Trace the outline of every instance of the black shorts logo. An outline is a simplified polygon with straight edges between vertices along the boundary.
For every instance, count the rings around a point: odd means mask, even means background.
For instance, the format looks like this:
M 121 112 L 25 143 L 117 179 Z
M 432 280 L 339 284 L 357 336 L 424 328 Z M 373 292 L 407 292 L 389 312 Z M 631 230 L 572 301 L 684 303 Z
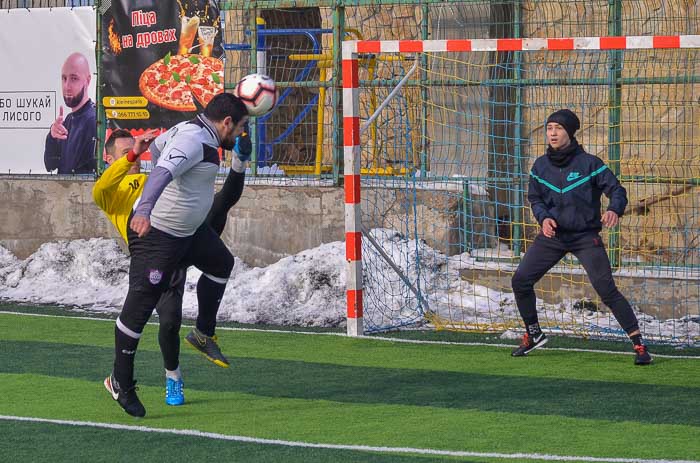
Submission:
M 149 281 L 153 286 L 157 285 L 162 281 L 163 273 L 163 272 L 157 269 L 150 269 L 149 272 Z

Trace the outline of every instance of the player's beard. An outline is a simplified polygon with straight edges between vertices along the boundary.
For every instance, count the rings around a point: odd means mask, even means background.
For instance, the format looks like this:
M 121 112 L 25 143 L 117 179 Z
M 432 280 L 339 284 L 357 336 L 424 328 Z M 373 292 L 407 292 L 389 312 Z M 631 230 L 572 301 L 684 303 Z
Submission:
M 79 93 L 79 94 L 72 97 L 66 97 L 64 94 L 64 101 L 67 106 L 71 108 L 74 108 L 78 106 L 81 102 L 85 94 L 85 87 L 83 87 Z

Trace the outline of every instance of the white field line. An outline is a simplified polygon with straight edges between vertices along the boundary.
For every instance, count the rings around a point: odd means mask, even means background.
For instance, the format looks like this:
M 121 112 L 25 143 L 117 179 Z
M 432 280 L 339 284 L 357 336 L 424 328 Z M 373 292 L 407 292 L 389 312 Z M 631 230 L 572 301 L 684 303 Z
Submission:
M 488 343 L 476 342 L 463 342 L 418 340 L 394 338 L 377 336 L 358 336 L 350 339 L 359 339 L 390 342 L 396 343 L 419 344 L 449 345 L 456 346 L 473 346 L 484 347 L 513 348 L 518 346 L 514 344 Z M 289 334 L 348 337 L 345 333 L 314 332 L 287 330 L 223 327 L 215 328 L 220 331 L 234 331 Z M 116 319 L 62 315 L 38 314 L 0 310 L 0 314 L 6 314 L 22 316 L 57 318 L 62 318 L 109 322 L 116 322 Z M 629 352 L 576 348 L 544 347 L 540 350 L 607 354 L 614 355 L 634 355 L 634 352 Z M 665 354 L 656 354 L 652 352 L 653 357 L 676 359 L 681 359 L 700 360 L 700 356 L 671 355 Z M 158 322 L 147 322 L 148 325 L 158 326 Z M 182 327 L 189 328 L 193 328 L 193 325 L 182 324 Z
M 677 460 L 578 456 L 569 456 L 529 453 L 500 453 L 460 451 L 403 447 L 393 447 L 313 443 L 308 442 L 258 438 L 243 436 L 230 435 L 192 430 L 152 428 L 148 427 L 84 421 L 62 420 L 0 415 L 0 420 L 40 423 L 130 431 L 145 432 L 204 438 L 218 440 L 293 447 L 370 452 L 377 452 L 403 454 L 419 454 L 435 456 L 468 457 L 527 460 L 567 461 L 582 462 L 620 463 L 700 463 L 696 460 Z

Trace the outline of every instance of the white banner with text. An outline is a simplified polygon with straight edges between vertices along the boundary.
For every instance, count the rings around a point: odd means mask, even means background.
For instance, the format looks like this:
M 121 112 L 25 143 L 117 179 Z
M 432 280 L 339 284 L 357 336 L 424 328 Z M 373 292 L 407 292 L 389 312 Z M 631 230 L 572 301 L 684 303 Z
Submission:
M 0 60 L 4 72 L 0 73 L 0 173 L 65 174 L 89 174 L 95 170 L 96 123 L 95 98 L 96 75 L 95 54 L 96 15 L 93 7 L 50 8 L 0 10 Z

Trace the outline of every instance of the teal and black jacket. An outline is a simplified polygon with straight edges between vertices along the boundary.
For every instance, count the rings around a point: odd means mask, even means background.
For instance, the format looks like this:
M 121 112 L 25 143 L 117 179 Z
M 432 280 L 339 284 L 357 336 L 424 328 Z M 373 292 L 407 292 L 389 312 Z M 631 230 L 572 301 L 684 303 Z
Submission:
M 541 156 L 534 162 L 530 175 L 528 198 L 534 215 L 540 226 L 545 218 L 553 218 L 557 224 L 557 234 L 565 233 L 596 232 L 601 231 L 601 194 L 604 193 L 610 199 L 608 208 L 621 217 L 627 204 L 626 190 L 601 159 L 588 153 L 579 145 L 571 155 L 568 162 L 560 168 L 554 165 L 548 155 Z

